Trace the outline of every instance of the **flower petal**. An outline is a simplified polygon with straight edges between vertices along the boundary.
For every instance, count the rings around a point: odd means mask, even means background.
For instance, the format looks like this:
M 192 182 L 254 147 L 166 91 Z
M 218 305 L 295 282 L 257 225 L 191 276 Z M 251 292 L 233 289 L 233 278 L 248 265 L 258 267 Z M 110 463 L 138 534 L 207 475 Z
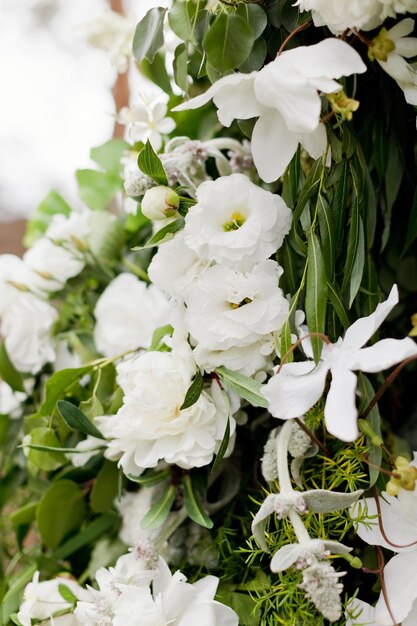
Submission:
M 384 575 L 386 590 L 389 606 L 396 623 L 400 623 L 408 616 L 417 597 L 417 548 L 406 551 L 396 555 L 388 562 L 384 569 Z M 375 608 L 375 620 L 377 624 L 391 624 L 392 620 L 390 612 L 389 612 L 382 592 Z
M 283 365 L 280 373 L 273 376 L 263 388 L 263 393 L 269 404 L 269 410 L 272 415 L 280 419 L 286 419 L 300 417 L 306 413 L 320 398 L 324 390 L 326 376 L 328 370 L 328 366 L 320 361 L 317 366 L 311 361 L 292 363 Z
M 317 128 L 313 132 L 309 133 L 304 133 L 300 138 L 300 142 L 302 146 L 309 154 L 313 159 L 317 159 L 323 156 L 326 150 L 327 144 L 327 136 L 325 126 L 324 124 L 319 124 Z
M 366 317 L 359 319 L 347 329 L 343 342 L 343 348 L 348 349 L 359 349 L 369 340 L 379 327 L 394 307 L 399 302 L 398 288 L 394 284 L 387 300 L 379 304 L 373 313 Z
M 342 441 L 353 441 L 358 438 L 359 434 L 357 426 L 357 411 L 355 398 L 357 382 L 357 376 L 352 372 L 342 367 L 332 368 L 332 379 L 330 389 L 326 401 L 324 414 L 327 431 Z
M 252 137 L 252 151 L 254 163 L 258 171 L 260 177 L 267 183 L 272 182 L 282 175 L 290 162 L 298 146 L 298 135 L 288 130 L 280 113 L 272 109 L 266 109 L 259 118 L 254 127 Z
M 384 339 L 367 348 L 360 349 L 352 354 L 351 357 L 354 361 L 352 365 L 349 363 L 352 369 L 358 369 L 364 372 L 371 373 L 379 372 L 389 368 L 407 358 L 413 356 L 417 356 L 417 346 L 411 338 L 408 337 L 401 340 L 391 339 Z
M 287 569 L 293 565 L 300 557 L 300 556 L 306 552 L 306 548 L 299 544 L 289 544 L 282 547 L 275 553 L 271 561 L 270 566 L 272 572 L 276 573 L 281 572 Z
M 309 46 L 299 46 L 285 53 L 288 58 L 306 78 L 316 78 L 320 77 L 333 78 L 338 78 L 357 73 L 363 73 L 367 69 L 360 56 L 350 45 L 339 39 L 333 38 L 327 38 L 317 44 Z
M 395 41 L 396 47 L 398 42 L 395 40 L 405 37 L 409 35 L 413 32 L 414 28 L 414 20 L 410 18 L 407 18 L 402 20 L 396 24 L 388 30 L 388 34 L 390 39 Z
M 264 501 L 253 519 L 251 528 L 253 536 L 260 547 L 263 551 L 268 551 L 268 547 L 265 538 L 265 533 L 266 519 L 274 512 L 275 506 L 276 494 L 269 494 Z
M 417 56 L 417 38 L 413 37 L 405 37 L 400 39 L 395 43 L 396 47 L 396 52 L 400 55 L 407 58 Z

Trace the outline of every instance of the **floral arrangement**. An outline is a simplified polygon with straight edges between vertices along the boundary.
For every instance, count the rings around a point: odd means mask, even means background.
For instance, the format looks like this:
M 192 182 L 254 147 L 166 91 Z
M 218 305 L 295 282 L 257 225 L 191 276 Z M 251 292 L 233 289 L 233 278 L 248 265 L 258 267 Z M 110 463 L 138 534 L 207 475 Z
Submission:
M 41 203 L 28 224 L 24 257 L 0 256 L 0 386 L 1 624 L 73 626 L 188 626 L 198 621 L 206 626 L 323 625 L 414 626 L 417 622 L 417 468 L 413 382 L 417 352 L 409 319 L 415 308 L 417 215 L 416 124 L 417 86 L 415 20 L 417 0 L 173 0 L 168 9 L 155 4 L 138 24 L 111 11 L 84 29 L 91 44 L 106 50 L 117 71 L 140 72 L 143 88 L 133 106 L 118 111 L 117 120 L 126 126 L 126 140 L 113 139 L 90 152 L 97 168 L 76 171 L 83 210 L 74 210 L 55 190 Z

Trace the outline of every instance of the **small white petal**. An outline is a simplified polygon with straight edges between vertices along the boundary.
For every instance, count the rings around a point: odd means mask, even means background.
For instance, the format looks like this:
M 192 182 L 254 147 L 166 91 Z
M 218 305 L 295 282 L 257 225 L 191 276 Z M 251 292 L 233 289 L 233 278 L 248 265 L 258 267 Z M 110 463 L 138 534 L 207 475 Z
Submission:
M 275 553 L 271 561 L 270 566 L 272 572 L 276 573 L 281 572 L 287 569 L 293 565 L 306 550 L 306 548 L 299 544 L 290 544 L 282 547 Z
M 298 146 L 298 135 L 288 130 L 280 113 L 272 109 L 266 109 L 259 118 L 254 127 L 252 137 L 252 150 L 254 162 L 260 177 L 266 182 L 272 182 L 282 175 L 290 162 Z
M 395 42 L 396 47 L 395 52 L 400 55 L 407 58 L 417 56 L 417 38 L 413 37 L 404 37 Z
M 358 438 L 359 434 L 357 426 L 357 411 L 355 397 L 357 382 L 357 378 L 354 373 L 341 367 L 331 369 L 332 379 L 330 389 L 326 401 L 324 414 L 327 431 L 342 441 L 353 441 Z

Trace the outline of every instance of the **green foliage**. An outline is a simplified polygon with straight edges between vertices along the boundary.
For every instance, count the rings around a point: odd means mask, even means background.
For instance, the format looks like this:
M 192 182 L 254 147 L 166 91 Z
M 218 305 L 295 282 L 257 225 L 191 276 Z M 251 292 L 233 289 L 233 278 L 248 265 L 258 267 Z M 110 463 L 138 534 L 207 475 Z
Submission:
M 0 378 L 10 386 L 14 391 L 18 391 L 23 392 L 24 390 L 23 378 L 20 372 L 18 372 L 11 362 L 7 352 L 4 340 L 0 344 Z
M 162 46 L 164 42 L 163 33 L 163 25 L 166 9 L 158 7 L 149 10 L 141 21 L 137 24 L 133 42 L 133 54 L 137 60 L 147 59 L 151 63 L 154 59 L 155 55 Z
M 53 216 L 58 215 L 68 216 L 71 212 L 71 208 L 58 192 L 52 190 L 42 201 L 34 212 L 27 224 L 24 240 L 24 245 L 27 247 L 31 246 L 35 241 L 45 233 L 52 220 Z
M 242 374 L 228 369 L 222 366 L 216 369 L 216 372 L 224 385 L 237 393 L 242 398 L 246 400 L 255 407 L 267 407 L 267 402 L 261 392 L 261 384 L 253 379 Z
M 62 400 L 57 403 L 57 408 L 60 414 L 69 427 L 77 430 L 86 435 L 89 435 L 97 438 L 104 439 L 103 435 L 81 410 L 73 404 L 67 401 Z
M 194 405 L 198 400 L 200 396 L 203 389 L 204 380 L 201 373 L 198 369 L 197 372 L 187 392 L 183 403 L 180 409 L 183 410 L 188 408 Z
M 147 513 L 143 518 L 141 522 L 141 528 L 152 530 L 160 527 L 169 515 L 172 506 L 177 496 L 177 486 L 171 483 L 164 491 L 160 497 L 155 501 Z
M 203 506 L 197 483 L 193 479 L 192 475 L 187 474 L 182 478 L 182 483 L 184 487 L 184 500 L 188 515 L 193 521 L 202 526 L 209 529 L 213 528 L 213 523 L 206 513 Z
M 161 161 L 153 149 L 149 141 L 146 144 L 139 154 L 138 159 L 138 167 L 142 172 L 161 185 L 168 185 L 167 177 Z
M 57 548 L 68 535 L 79 528 L 86 514 L 86 506 L 82 492 L 78 485 L 74 482 L 69 480 L 59 480 L 51 485 L 41 499 L 38 506 L 36 518 L 40 535 L 45 545 L 53 549 Z

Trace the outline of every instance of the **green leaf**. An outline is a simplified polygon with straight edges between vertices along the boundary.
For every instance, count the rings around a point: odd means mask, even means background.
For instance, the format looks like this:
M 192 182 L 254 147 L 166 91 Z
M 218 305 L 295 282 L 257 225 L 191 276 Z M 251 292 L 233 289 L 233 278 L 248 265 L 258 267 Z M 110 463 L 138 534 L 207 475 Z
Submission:
M 199 369 L 197 372 L 185 396 L 184 402 L 180 408 L 182 410 L 189 408 L 197 402 L 201 394 L 203 387 L 204 379 Z
M 2 599 L 0 604 L 1 618 L 1 622 L 3 626 L 8 624 L 11 614 L 16 611 L 21 601 L 22 589 L 32 580 L 33 576 L 37 570 L 37 563 L 32 563 L 21 571 L 17 577 L 11 583 L 10 587 Z
M 154 332 L 152 337 L 151 346 L 149 347 L 149 351 L 155 351 L 160 349 L 162 340 L 167 336 L 172 336 L 173 331 L 174 329 L 170 324 L 157 328 Z
M 236 14 L 240 16 L 243 19 L 252 27 L 254 38 L 257 39 L 261 36 L 267 25 L 267 16 L 263 8 L 256 4 L 242 3 L 237 6 Z
M 288 318 L 284 323 L 281 329 L 280 336 L 280 350 L 281 360 L 286 355 L 285 363 L 290 363 L 294 360 L 294 356 L 292 352 L 287 354 L 292 345 L 291 334 L 291 327 Z
M 309 199 L 315 194 L 319 187 L 322 174 L 323 166 L 322 159 L 318 159 L 313 165 L 298 196 L 298 200 L 293 215 L 293 224 L 295 225 L 299 220 Z
M 308 242 L 308 263 L 306 283 L 306 299 L 305 304 L 307 324 L 310 332 L 321 333 L 325 333 L 325 328 L 327 297 L 327 283 L 325 267 L 320 245 L 317 236 L 311 232 Z M 318 362 L 322 351 L 323 343 L 322 339 L 315 337 L 311 337 L 311 342 L 315 361 Z
M 345 227 L 345 210 L 347 201 L 349 184 L 348 169 L 348 162 L 344 161 L 341 165 L 341 174 L 336 186 L 335 192 L 332 205 L 335 223 L 335 248 L 337 254 L 340 249 L 343 239 Z
M 195 30 L 198 7 L 198 3 L 190 2 L 186 0 L 176 0 L 169 11 L 168 16 L 168 23 L 173 32 L 184 42 L 189 42 L 196 43 L 195 34 Z
M 141 528 L 146 529 L 155 529 L 161 526 L 168 516 L 177 494 L 177 485 L 170 484 L 164 492 L 154 503 L 151 508 L 141 521 Z
M 93 210 L 102 210 L 106 209 L 118 191 L 123 188 L 123 182 L 121 178 L 118 174 L 88 169 L 80 169 L 76 171 L 76 178 L 79 189 L 80 197 L 87 206 Z
M 116 464 L 107 460 L 106 459 L 103 465 L 97 476 L 90 494 L 90 505 L 92 510 L 96 513 L 104 513 L 111 509 L 118 492 L 119 471 Z
M 359 202 L 356 194 L 352 206 L 350 225 L 346 257 L 343 274 L 343 278 L 341 290 L 342 295 L 346 290 L 351 278 L 353 268 L 356 256 L 359 239 L 360 222 L 359 207 Z
M 165 243 L 173 238 L 176 233 L 183 229 L 185 222 L 183 218 L 178 219 L 169 223 L 164 227 L 154 234 L 144 245 L 133 248 L 133 250 L 137 250 L 151 248 L 161 244 Z
M 239 70 L 245 73 L 249 73 L 253 71 L 258 71 L 263 66 L 267 53 L 267 46 L 265 41 L 263 38 L 259 38 L 254 44 L 252 50 L 246 60 L 239 66 Z M 254 5 L 248 5 L 251 6 L 256 6 Z
M 50 450 L 47 448 L 53 448 L 57 450 L 61 449 L 61 445 L 54 430 L 48 427 L 39 427 L 32 430 L 30 434 L 31 439 L 30 444 L 34 446 L 36 445 L 40 446 L 40 449 L 33 448 L 29 448 L 28 458 L 31 463 L 40 469 L 46 471 L 52 471 L 60 467 L 67 462 L 65 455 L 61 452 Z
M 10 513 L 9 518 L 15 528 L 16 528 L 22 525 L 27 525 L 31 523 L 35 519 L 38 502 L 30 502 Z
M 349 309 L 351 307 L 361 284 L 363 275 L 365 258 L 365 244 L 363 223 L 361 217 L 359 217 L 359 228 L 358 241 L 355 258 L 353 265 L 351 279 L 349 286 Z
M 60 215 L 68 216 L 71 212 L 71 208 L 61 195 L 55 191 L 51 191 L 41 202 L 28 221 L 24 238 L 24 244 L 26 248 L 31 247 L 36 240 L 45 234 L 46 231 L 51 222 L 54 215 Z
M 369 472 L 370 488 L 374 485 L 378 479 L 380 473 L 378 468 L 381 466 L 382 456 L 382 447 L 372 445 L 371 439 L 367 436 L 368 454 L 368 459 L 371 463 L 368 468 Z M 361 400 L 358 412 L 360 416 L 373 398 L 375 394 L 373 387 L 368 378 L 362 373 L 362 372 L 358 372 L 358 376 L 359 386 L 358 384 Z M 378 405 L 375 405 L 367 418 L 373 431 L 377 436 L 381 436 L 381 420 Z
M 211 472 L 212 472 L 216 469 L 223 459 L 228 447 L 230 438 L 230 418 L 228 417 L 225 430 L 220 447 L 215 457 Z
M 0 378 L 5 382 L 15 391 L 24 392 L 24 387 L 23 378 L 21 374 L 16 370 L 9 357 L 6 348 L 4 340 L 0 345 Z
M 56 403 L 60 396 L 64 394 L 66 390 L 79 380 L 85 375 L 90 373 L 94 366 L 92 365 L 87 365 L 77 368 L 71 368 L 59 370 L 52 375 L 47 382 L 45 388 L 45 399 L 38 411 L 36 417 L 46 416 L 48 417 L 52 415 L 55 409 Z
M 188 59 L 188 54 L 186 44 L 182 43 L 176 47 L 174 55 L 173 65 L 174 77 L 175 81 L 178 86 L 183 92 L 187 92 L 187 81 Z
M 123 225 L 113 214 L 106 212 L 96 212 L 91 215 L 90 220 L 91 232 L 88 239 L 88 242 L 92 253 L 99 261 L 104 262 L 112 260 L 119 255 L 125 243 L 125 235 Z
M 220 367 L 215 370 L 224 385 L 233 390 L 241 397 L 254 406 L 267 408 L 268 404 L 261 391 L 262 385 L 257 381 L 238 372 L 233 371 L 224 367 Z
M 350 323 L 348 315 L 345 307 L 336 287 L 329 282 L 327 283 L 328 291 L 328 298 L 345 330 L 349 327 Z
M 152 487 L 170 478 L 172 474 L 170 467 L 165 469 L 156 471 L 148 471 L 143 475 L 139 476 L 135 476 L 131 474 L 127 474 L 127 478 L 131 481 L 139 484 L 144 487 Z
M 61 480 L 52 484 L 48 490 L 43 496 L 39 504 L 37 515 L 38 528 L 43 542 L 47 546 L 53 549 L 57 548 L 65 537 L 71 532 L 77 530 L 80 526 L 86 514 L 86 507 L 82 491 L 75 482 L 68 480 Z
M 327 276 L 329 280 L 333 280 L 335 268 L 336 253 L 334 231 L 334 213 L 327 201 L 322 194 L 319 194 L 317 201 L 320 235 L 322 247 L 323 258 L 325 263 Z
M 158 86 L 169 95 L 172 96 L 172 88 L 170 78 L 167 72 L 165 62 L 165 55 L 158 53 L 150 64 L 145 58 L 141 63 L 140 66 L 141 73 Z
M 252 27 L 243 19 L 238 15 L 223 13 L 222 12 L 207 32 L 203 41 L 203 45 L 206 52 L 208 63 L 215 69 L 224 74 L 224 73 L 238 67 L 248 58 L 255 40 Z
M 78 603 L 78 599 L 69 588 L 69 587 L 63 584 L 59 584 L 58 587 L 59 592 L 63 599 L 70 604 L 74 606 Z
M 191 476 L 188 474 L 181 479 L 184 487 L 184 497 L 186 509 L 189 516 L 193 521 L 202 526 L 209 529 L 213 528 L 213 523 L 212 521 L 204 510 L 200 497 L 195 488 L 192 481 Z
M 57 408 L 60 414 L 69 427 L 79 431 L 86 435 L 90 435 L 97 438 L 105 439 L 101 432 L 96 427 L 80 409 L 73 404 L 64 400 L 62 400 L 57 403 Z
M 119 518 L 115 515 L 105 514 L 95 519 L 84 528 L 54 551 L 52 557 L 57 560 L 62 560 L 67 558 L 72 554 L 81 548 L 92 543 L 118 522 Z
M 148 140 L 144 147 L 139 154 L 138 159 L 138 167 L 142 172 L 161 185 L 168 185 L 168 181 L 167 176 L 160 159 L 153 149 L 149 141 Z
M 141 21 L 137 24 L 134 36 L 132 49 L 134 57 L 140 61 L 146 58 L 151 64 L 159 49 L 163 46 L 164 41 L 163 30 L 163 26 L 166 9 L 160 7 L 156 7 L 149 10 Z
M 122 166 L 121 163 L 121 159 L 125 151 L 129 148 L 129 144 L 125 141 L 119 138 L 113 138 L 99 146 L 91 149 L 90 153 L 90 157 L 107 172 L 113 172 L 117 174 L 121 171 Z

